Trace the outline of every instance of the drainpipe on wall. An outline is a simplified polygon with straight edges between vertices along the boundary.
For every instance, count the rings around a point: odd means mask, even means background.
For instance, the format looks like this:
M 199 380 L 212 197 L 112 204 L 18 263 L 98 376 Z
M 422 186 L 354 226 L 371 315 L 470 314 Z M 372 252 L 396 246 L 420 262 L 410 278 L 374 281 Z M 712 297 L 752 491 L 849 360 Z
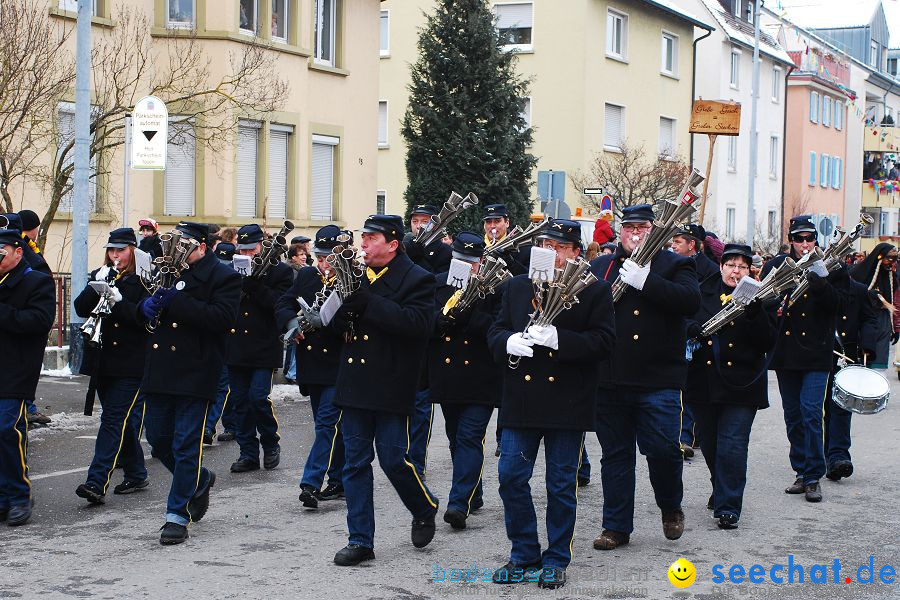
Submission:
M 693 41 L 692 72 L 692 78 L 691 97 L 692 103 L 695 98 L 696 81 L 697 47 L 698 42 L 708 37 L 712 34 L 712 30 L 708 30 L 706 34 Z M 689 164 L 691 168 L 693 168 L 694 148 L 694 141 L 693 134 L 689 134 L 690 138 L 689 149 Z
M 787 100 L 788 88 L 788 80 L 792 72 L 796 70 L 796 66 L 791 65 L 787 71 L 785 78 L 784 109 L 783 108 L 784 115 L 783 119 L 784 125 L 784 132 L 782 138 L 783 142 L 782 153 L 782 167 L 781 171 L 782 181 L 782 197 L 781 202 L 782 224 L 782 229 L 785 221 L 786 182 L 785 176 L 787 139 L 787 126 L 788 104 Z M 779 244 L 781 239 L 778 234 Z

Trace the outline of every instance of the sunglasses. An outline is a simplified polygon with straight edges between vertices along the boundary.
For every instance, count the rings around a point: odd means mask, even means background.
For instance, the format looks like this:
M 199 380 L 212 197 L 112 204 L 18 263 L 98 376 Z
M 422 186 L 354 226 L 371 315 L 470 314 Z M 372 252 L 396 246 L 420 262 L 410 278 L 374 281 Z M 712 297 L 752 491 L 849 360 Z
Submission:
M 813 242 L 816 240 L 816 236 L 813 234 L 806 235 L 794 235 L 793 241 L 798 242 Z

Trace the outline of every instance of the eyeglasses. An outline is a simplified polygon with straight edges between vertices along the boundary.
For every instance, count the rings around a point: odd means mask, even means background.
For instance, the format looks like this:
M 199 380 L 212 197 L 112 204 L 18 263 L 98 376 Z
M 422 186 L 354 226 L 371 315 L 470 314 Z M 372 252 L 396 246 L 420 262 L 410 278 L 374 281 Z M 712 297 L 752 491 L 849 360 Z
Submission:
M 744 264 L 724 263 L 723 266 L 728 268 L 732 270 L 745 271 L 749 271 L 749 267 Z
M 808 235 L 796 235 L 793 237 L 793 241 L 798 242 L 813 242 L 816 240 L 816 236 L 813 233 Z
M 624 224 L 620 227 L 622 231 L 645 231 L 651 229 L 653 225 L 642 225 L 628 224 Z

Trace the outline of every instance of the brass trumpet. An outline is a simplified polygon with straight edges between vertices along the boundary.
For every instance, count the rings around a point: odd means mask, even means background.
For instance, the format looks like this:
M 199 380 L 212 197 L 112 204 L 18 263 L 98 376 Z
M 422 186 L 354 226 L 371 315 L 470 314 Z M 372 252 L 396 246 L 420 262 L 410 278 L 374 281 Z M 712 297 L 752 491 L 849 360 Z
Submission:
M 90 348 L 98 348 L 102 347 L 102 331 L 103 319 L 111 315 L 112 307 L 111 299 L 108 293 L 100 294 L 100 299 L 88 318 L 82 325 L 80 329 L 86 346 Z M 107 284 L 112 284 L 118 274 L 118 261 L 116 261 L 107 275 L 105 280 Z
M 545 217 L 541 222 L 529 224 L 523 231 L 518 225 L 510 230 L 504 239 L 489 246 L 483 255 L 486 257 L 490 256 L 497 257 L 504 253 L 518 250 L 521 245 L 531 242 L 549 226 L 549 218 Z
M 331 254 L 326 257 L 326 261 L 334 269 L 336 278 L 335 291 L 340 294 L 341 299 L 344 300 L 360 288 L 362 278 L 365 272 L 365 266 L 359 258 L 357 248 L 342 245 L 349 241 L 349 236 L 343 234 L 337 238 L 342 244 L 334 247 Z
M 419 243 L 423 246 L 427 246 L 441 237 L 446 230 L 447 225 L 458 217 L 462 211 L 478 204 L 479 200 L 477 196 L 470 192 L 464 198 L 455 192 L 451 192 L 451 195 L 443 205 L 438 215 L 432 215 L 427 225 L 419 230 L 414 239 L 415 242 Z

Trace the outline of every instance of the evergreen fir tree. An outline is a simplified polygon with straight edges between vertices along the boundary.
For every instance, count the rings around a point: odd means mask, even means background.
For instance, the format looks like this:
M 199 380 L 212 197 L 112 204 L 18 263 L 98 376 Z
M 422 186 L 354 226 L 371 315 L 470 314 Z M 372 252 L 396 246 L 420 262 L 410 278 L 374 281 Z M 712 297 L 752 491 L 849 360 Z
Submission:
M 515 53 L 502 51 L 504 41 L 494 26 L 493 14 L 485 0 L 437 0 L 436 9 L 420 32 L 418 44 L 419 58 L 412 67 L 409 104 L 403 119 L 401 132 L 407 144 L 406 165 L 408 184 L 405 194 L 408 215 L 413 205 L 429 203 L 440 207 L 453 190 L 462 195 L 472 191 L 479 197 L 480 207 L 467 210 L 450 225 L 453 233 L 463 229 L 481 233 L 481 206 L 503 202 L 508 207 L 512 224 L 525 225 L 532 210 L 528 181 L 538 160 L 527 152 L 533 136 L 522 115 L 529 83 L 515 72 Z

